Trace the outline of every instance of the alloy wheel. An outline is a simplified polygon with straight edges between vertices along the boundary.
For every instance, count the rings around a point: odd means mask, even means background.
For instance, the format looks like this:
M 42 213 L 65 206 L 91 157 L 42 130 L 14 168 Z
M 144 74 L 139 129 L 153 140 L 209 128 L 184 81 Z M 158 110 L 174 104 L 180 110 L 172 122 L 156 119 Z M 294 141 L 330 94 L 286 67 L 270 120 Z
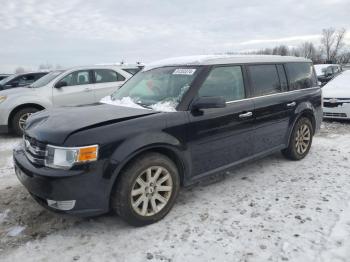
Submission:
M 142 216 L 151 216 L 156 214 L 160 212 L 167 204 L 171 196 L 173 189 L 173 181 L 171 176 L 169 172 L 166 168 L 159 166 L 152 166 L 141 172 L 135 181 L 131 191 L 131 204 L 134 211 L 138 214 Z
M 32 113 L 26 113 L 22 115 L 21 116 L 19 120 L 19 126 L 21 130 L 24 130 L 25 123 L 28 118 Z
M 303 124 L 298 128 L 295 140 L 295 146 L 297 153 L 301 155 L 305 153 L 307 150 L 309 146 L 311 139 L 311 131 L 308 125 L 307 124 Z

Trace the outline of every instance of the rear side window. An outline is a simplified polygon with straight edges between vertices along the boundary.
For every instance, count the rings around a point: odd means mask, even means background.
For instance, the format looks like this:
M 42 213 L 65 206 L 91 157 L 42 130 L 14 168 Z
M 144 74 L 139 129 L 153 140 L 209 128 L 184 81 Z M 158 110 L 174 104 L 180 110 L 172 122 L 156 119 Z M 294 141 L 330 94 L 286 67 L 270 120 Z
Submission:
M 317 82 L 316 77 L 314 74 L 313 68 L 311 63 L 289 63 L 285 65 L 288 75 L 289 80 L 290 90 L 298 90 L 308 88 L 315 86 L 317 86 Z
M 115 71 L 114 70 L 104 69 L 96 69 L 95 71 L 94 69 L 95 81 L 97 83 L 114 82 L 121 81 L 125 81 L 125 77 L 124 77 Z
M 207 97 L 220 96 L 224 97 L 228 101 L 232 101 L 241 99 L 245 98 L 245 94 L 244 85 L 241 67 L 239 66 L 228 66 L 224 67 L 217 67 L 211 70 L 211 71 L 199 90 L 198 95 L 201 97 Z
M 279 77 L 277 71 L 276 65 L 251 65 L 253 66 L 248 66 L 248 69 L 253 90 L 253 95 L 255 96 L 259 96 L 273 94 L 282 92 L 287 87 L 282 87 L 280 83 Z

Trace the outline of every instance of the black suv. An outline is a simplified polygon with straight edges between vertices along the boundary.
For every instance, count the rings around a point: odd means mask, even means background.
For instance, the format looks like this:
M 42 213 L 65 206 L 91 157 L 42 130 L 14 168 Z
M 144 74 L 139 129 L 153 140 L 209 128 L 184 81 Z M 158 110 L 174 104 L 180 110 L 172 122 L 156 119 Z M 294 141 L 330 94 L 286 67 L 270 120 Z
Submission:
M 8 77 L 0 81 L 0 91 L 2 90 L 19 87 L 24 87 L 29 85 L 33 83 L 48 73 L 49 72 L 34 72 L 36 73 L 31 73 L 15 74 Z
M 23 143 L 14 150 L 15 171 L 19 179 L 37 201 L 49 209 L 70 214 L 91 216 L 107 212 L 112 209 L 130 224 L 139 226 L 156 222 L 165 216 L 173 206 L 181 185 L 188 186 L 210 175 L 227 170 L 240 163 L 281 150 L 286 157 L 293 160 L 300 160 L 308 154 L 315 131 L 319 128 L 322 116 L 321 92 L 310 60 L 292 57 L 268 56 L 202 56 L 162 61 L 151 64 L 138 73 L 102 103 L 86 106 L 53 109 L 34 114 L 27 120 Z

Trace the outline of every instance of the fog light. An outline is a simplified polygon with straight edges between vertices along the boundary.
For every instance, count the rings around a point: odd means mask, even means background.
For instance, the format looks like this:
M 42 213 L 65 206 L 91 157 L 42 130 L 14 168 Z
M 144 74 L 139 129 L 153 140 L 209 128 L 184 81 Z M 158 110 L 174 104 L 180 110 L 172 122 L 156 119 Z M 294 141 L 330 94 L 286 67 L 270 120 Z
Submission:
M 60 201 L 51 200 L 47 199 L 47 204 L 52 208 L 64 211 L 67 211 L 73 209 L 75 205 L 76 201 L 77 200 Z

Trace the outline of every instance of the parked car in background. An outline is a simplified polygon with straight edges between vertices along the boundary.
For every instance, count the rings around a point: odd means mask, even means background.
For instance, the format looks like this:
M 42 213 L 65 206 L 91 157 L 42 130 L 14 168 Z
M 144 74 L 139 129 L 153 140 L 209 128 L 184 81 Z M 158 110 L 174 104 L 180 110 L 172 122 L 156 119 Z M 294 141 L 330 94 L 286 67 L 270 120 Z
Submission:
M 280 56 L 200 56 L 164 60 L 147 66 L 112 94 L 109 102 L 80 107 L 50 109 L 33 115 L 27 120 L 22 144 L 14 150 L 15 171 L 19 179 L 37 201 L 46 208 L 70 214 L 88 216 L 106 213 L 111 209 L 127 222 L 136 226 L 151 224 L 163 218 L 174 205 L 180 185 L 189 185 L 218 172 L 224 172 L 238 164 L 282 150 L 286 158 L 299 161 L 309 153 L 314 133 L 320 126 L 322 115 L 321 89 L 318 85 L 311 60 L 303 58 Z
M 49 73 L 47 72 L 35 72 L 31 73 L 15 74 L 14 74 L 0 81 L 0 91 L 2 90 L 15 88 L 28 86 L 47 74 Z
M 323 117 L 325 118 L 346 119 L 350 119 L 350 71 L 347 70 L 326 84 L 323 88 Z
M 32 84 L 25 88 L 5 90 L 0 92 L 0 131 L 4 132 L 13 131 L 16 135 L 21 135 L 25 122 L 29 115 L 36 112 L 50 107 L 69 106 L 75 106 L 89 104 L 97 102 L 103 97 L 107 96 L 117 89 L 128 79 L 133 76 L 117 66 L 94 66 L 92 67 L 78 67 L 66 70 L 61 70 L 53 71 Z
M 336 64 L 316 64 L 318 65 L 314 65 L 318 81 L 322 84 L 320 85 L 323 86 L 332 79 L 336 76 L 342 72 L 342 68 L 340 65 Z
M 10 76 L 10 74 L 0 74 L 0 81 Z
M 342 66 L 342 70 L 350 70 L 350 64 L 345 64 L 343 65 Z
M 117 66 L 128 73 L 132 75 L 134 75 L 140 71 L 144 68 L 144 65 L 141 63 L 134 64 L 118 63 L 113 63 L 107 64 L 109 63 L 106 63 L 102 64 L 96 64 L 99 66 Z

